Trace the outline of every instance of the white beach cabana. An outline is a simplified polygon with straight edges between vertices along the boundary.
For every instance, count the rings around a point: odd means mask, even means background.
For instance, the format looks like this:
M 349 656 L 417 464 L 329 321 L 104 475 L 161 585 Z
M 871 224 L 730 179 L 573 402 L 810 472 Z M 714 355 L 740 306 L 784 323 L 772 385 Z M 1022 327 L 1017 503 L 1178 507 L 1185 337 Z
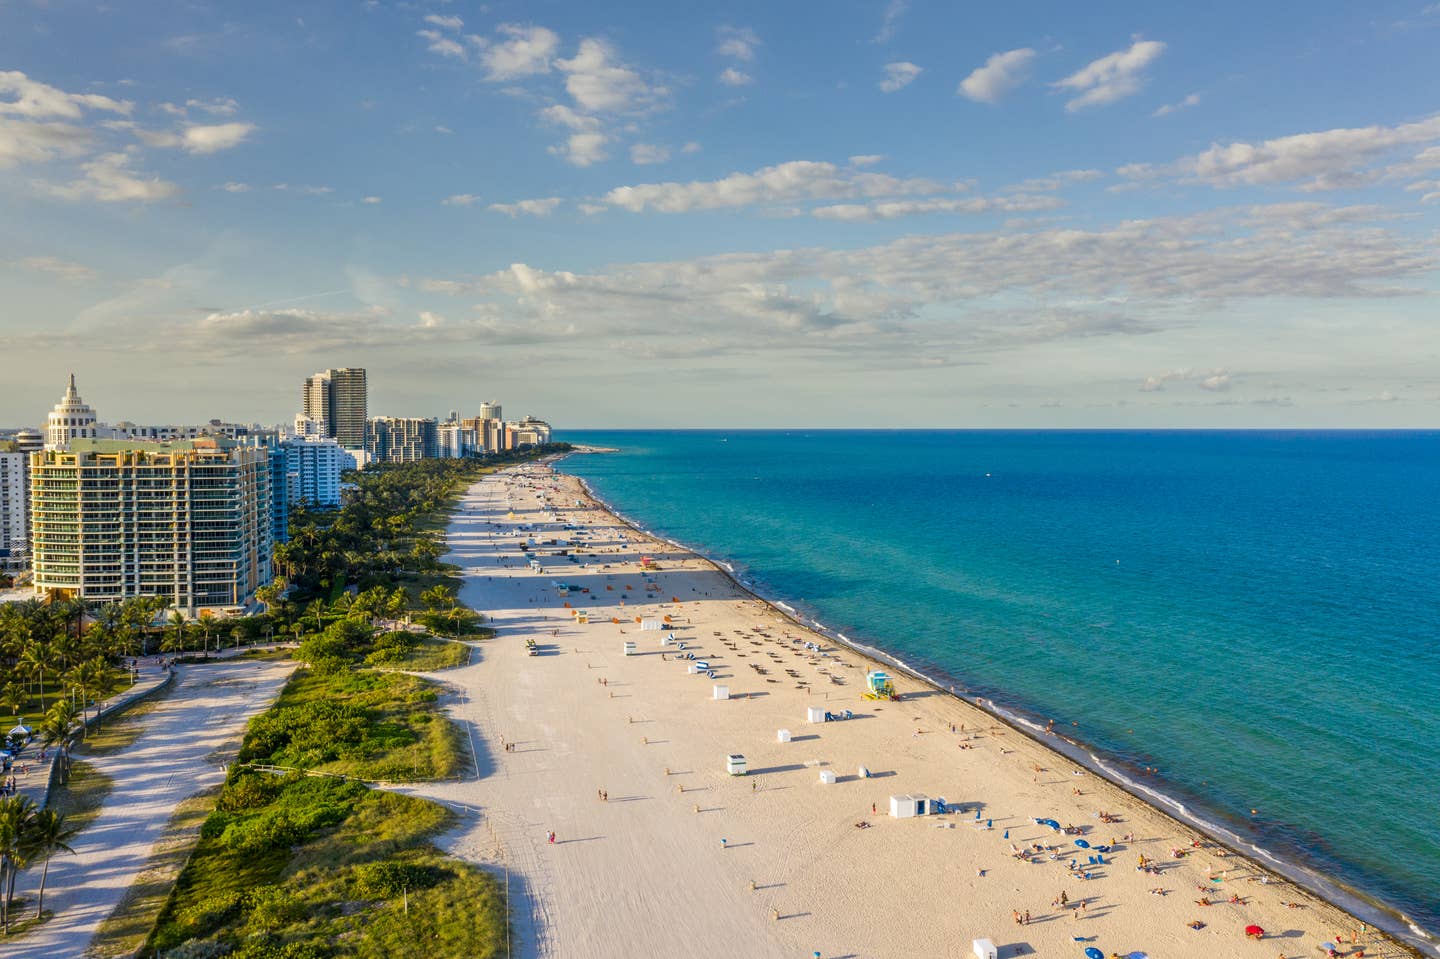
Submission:
M 741 754 L 729 754 L 727 757 L 727 773 L 732 776 L 743 775 L 747 775 L 747 762 L 745 757 Z
M 835 784 L 837 781 L 837 777 L 833 770 L 821 770 L 819 774 L 819 782 L 822 784 Z
M 992 940 L 986 938 L 982 939 L 977 939 L 972 941 L 972 950 L 976 959 L 998 959 L 998 949 Z
M 777 732 L 776 741 L 779 743 L 789 743 L 792 737 L 789 729 L 779 729 Z
M 815 707 L 807 707 L 807 723 L 823 723 L 825 720 L 825 712 L 823 708 Z
M 728 685 L 716 684 L 713 687 L 713 700 L 728 700 L 730 697 L 730 691 Z

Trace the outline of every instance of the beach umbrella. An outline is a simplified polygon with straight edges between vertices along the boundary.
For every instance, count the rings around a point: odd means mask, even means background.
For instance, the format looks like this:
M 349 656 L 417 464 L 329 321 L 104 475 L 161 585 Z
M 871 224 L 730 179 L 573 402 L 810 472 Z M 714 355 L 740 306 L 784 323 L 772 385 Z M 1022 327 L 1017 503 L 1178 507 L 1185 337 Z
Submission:
M 1105 959 L 1103 952 L 1099 949 L 1094 947 L 1087 947 L 1084 951 L 1084 955 L 1089 959 Z
M 1085 849 L 1091 848 L 1089 842 L 1083 839 L 1075 839 L 1075 845 L 1080 848 Z
M 1264 936 L 1265 932 L 1263 928 L 1257 925 L 1251 925 L 1245 926 L 1245 933 L 1247 937 L 1260 938 Z

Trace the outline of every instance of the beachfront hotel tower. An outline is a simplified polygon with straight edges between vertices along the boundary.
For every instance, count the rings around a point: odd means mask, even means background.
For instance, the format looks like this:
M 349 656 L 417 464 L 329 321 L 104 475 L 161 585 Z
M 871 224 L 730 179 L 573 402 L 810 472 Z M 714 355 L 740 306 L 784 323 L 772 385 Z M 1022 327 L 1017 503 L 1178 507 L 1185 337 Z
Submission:
M 176 608 L 194 616 L 203 608 L 242 608 L 271 576 L 271 492 L 267 450 L 217 437 L 167 443 L 140 443 L 122 440 L 72 439 L 70 449 L 35 452 L 30 460 L 32 531 L 30 546 L 36 592 L 108 602 L 146 594 L 168 597 Z
M 302 417 L 315 424 L 318 435 L 335 439 L 342 447 L 353 450 L 365 448 L 367 411 L 367 385 L 366 370 L 359 368 L 337 368 L 317 373 L 306 379 L 302 391 Z
M 94 410 L 82 400 L 78 392 L 72 372 L 65 393 L 47 417 L 45 440 L 45 448 L 53 450 L 65 449 L 73 439 L 95 439 L 101 435 L 101 428 Z

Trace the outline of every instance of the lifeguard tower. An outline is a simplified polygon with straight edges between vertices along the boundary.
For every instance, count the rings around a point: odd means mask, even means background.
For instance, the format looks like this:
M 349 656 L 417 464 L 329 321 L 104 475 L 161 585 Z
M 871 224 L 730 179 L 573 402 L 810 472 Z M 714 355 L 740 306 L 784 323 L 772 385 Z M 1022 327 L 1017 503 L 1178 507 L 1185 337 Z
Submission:
M 866 673 L 866 689 L 864 693 L 864 698 L 872 700 L 893 700 L 897 699 L 893 684 L 890 678 L 884 671 L 872 670 Z

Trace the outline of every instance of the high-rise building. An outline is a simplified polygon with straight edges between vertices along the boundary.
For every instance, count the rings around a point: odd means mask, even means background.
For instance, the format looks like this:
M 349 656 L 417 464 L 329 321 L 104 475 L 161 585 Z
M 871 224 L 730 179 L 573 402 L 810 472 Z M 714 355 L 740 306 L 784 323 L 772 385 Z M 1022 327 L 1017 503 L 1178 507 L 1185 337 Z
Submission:
M 411 462 L 439 456 L 438 421 L 432 418 L 375 417 L 368 420 L 366 448 L 372 462 Z
M 60 450 L 68 448 L 68 444 L 75 439 L 96 439 L 103 432 L 94 410 L 83 401 L 76 388 L 75 377 L 72 373 L 66 390 L 61 400 L 47 416 L 45 449 Z
M 439 454 L 440 458 L 465 458 L 482 451 L 478 431 L 464 422 L 452 419 L 437 425 Z
M 549 443 L 551 438 L 551 428 L 548 423 L 528 415 L 518 423 L 512 425 L 515 446 L 542 445 Z
M 302 407 L 301 416 L 319 426 L 319 435 L 333 438 L 346 449 L 364 449 L 366 441 L 367 397 L 366 369 L 358 368 L 340 368 L 323 371 L 307 378 L 302 389 Z
M 29 552 L 28 547 L 30 518 L 29 497 L 28 462 L 29 453 L 22 450 L 15 440 L 0 441 L 0 571 L 11 572 L 22 571 L 29 568 Z
M 479 419 L 483 419 L 499 420 L 503 419 L 501 403 L 490 401 L 480 403 Z
M 288 522 L 291 507 L 300 503 L 323 508 L 334 508 L 341 505 L 341 473 L 357 467 L 356 457 L 331 439 L 291 439 L 271 447 L 272 523 L 274 540 L 278 543 L 288 541 Z
M 72 439 L 70 451 L 47 450 L 31 455 L 32 555 L 35 590 L 90 600 L 113 601 L 140 595 L 164 595 L 179 609 L 193 615 L 203 608 L 244 606 L 271 577 L 272 526 L 270 473 L 267 449 L 220 438 L 205 438 L 167 443 Z

